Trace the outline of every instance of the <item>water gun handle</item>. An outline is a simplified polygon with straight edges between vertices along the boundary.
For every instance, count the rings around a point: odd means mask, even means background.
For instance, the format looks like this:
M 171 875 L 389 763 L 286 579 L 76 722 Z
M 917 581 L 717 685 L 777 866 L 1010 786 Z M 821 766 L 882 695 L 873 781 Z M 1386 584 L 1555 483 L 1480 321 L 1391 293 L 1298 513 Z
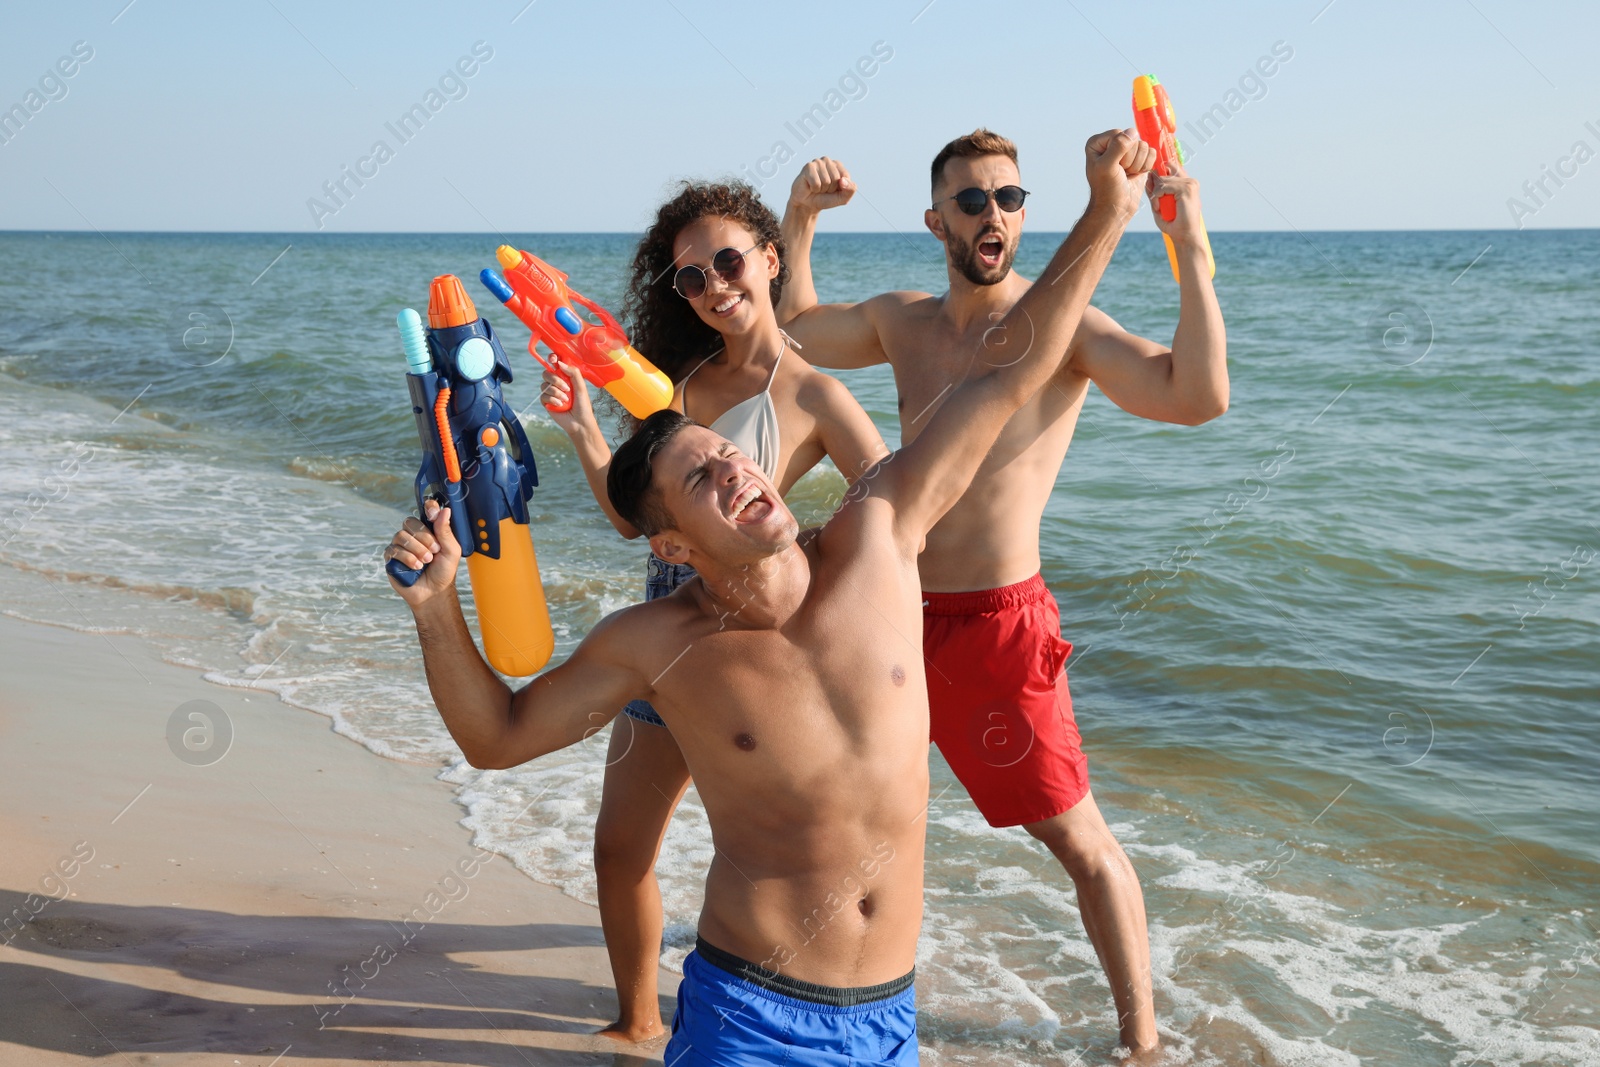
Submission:
M 390 559 L 386 565 L 386 573 L 405 588 L 411 588 L 422 575 L 422 568 L 407 568 L 397 559 Z
M 397 559 L 390 559 L 385 566 L 385 572 L 404 587 L 410 588 L 420 579 L 427 564 L 420 568 L 408 568 Z M 452 528 L 454 529 L 457 516 L 463 515 L 464 502 L 458 491 L 454 494 L 457 502 L 452 506 L 448 497 L 442 499 L 436 494 L 430 498 L 441 505 L 452 507 Z M 425 525 L 429 525 L 426 518 L 426 508 L 418 506 L 419 517 Z
M 1174 194 L 1163 194 L 1158 200 L 1157 206 L 1163 220 L 1170 223 L 1175 221 L 1177 212 Z M 1164 232 L 1162 235 L 1170 267 L 1175 281 L 1181 281 L 1176 248 L 1174 243 L 1169 235 Z
M 407 568 L 396 559 L 390 559 L 386 565 L 386 573 L 393 578 L 402 586 L 406 588 L 412 587 L 421 576 L 422 569 Z
M 568 378 L 559 365 L 546 360 L 537 350 L 539 339 L 535 336 L 530 338 L 528 346 L 529 353 L 548 371 L 564 380 Z M 563 414 L 571 411 L 575 400 L 575 396 L 569 395 L 564 404 L 546 401 L 543 406 L 552 413 Z

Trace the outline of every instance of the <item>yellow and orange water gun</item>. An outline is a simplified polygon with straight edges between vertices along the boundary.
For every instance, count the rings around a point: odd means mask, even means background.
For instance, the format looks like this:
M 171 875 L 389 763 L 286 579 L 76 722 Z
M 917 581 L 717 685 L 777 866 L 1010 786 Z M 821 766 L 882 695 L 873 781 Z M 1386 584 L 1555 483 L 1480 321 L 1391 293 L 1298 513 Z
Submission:
M 495 251 L 504 276 L 489 268 L 479 273 L 481 282 L 532 331 L 528 352 L 545 367 L 556 370 L 537 350 L 540 343 L 564 362 L 576 366 L 590 383 L 607 391 L 635 418 L 642 419 L 669 406 L 674 392 L 670 379 L 633 348 L 618 322 L 605 309 L 567 286 L 567 276 L 529 253 L 504 244 Z M 572 308 L 573 301 L 592 312 L 600 321 L 599 325 L 585 321 Z M 545 406 L 552 411 L 570 410 L 570 398 L 566 407 Z
M 1175 113 L 1165 88 L 1154 75 L 1141 75 L 1133 81 L 1133 104 L 1136 126 L 1142 140 L 1157 151 L 1157 159 L 1154 170 L 1158 176 L 1171 176 L 1177 173 L 1177 166 L 1185 162 L 1183 151 L 1175 136 L 1177 126 Z M 1158 208 L 1164 221 L 1171 222 L 1176 218 L 1175 196 L 1165 194 L 1158 198 Z M 1162 234 L 1174 279 L 1181 281 L 1176 250 L 1170 236 Z M 1199 223 L 1210 276 L 1215 276 L 1215 261 L 1202 218 Z

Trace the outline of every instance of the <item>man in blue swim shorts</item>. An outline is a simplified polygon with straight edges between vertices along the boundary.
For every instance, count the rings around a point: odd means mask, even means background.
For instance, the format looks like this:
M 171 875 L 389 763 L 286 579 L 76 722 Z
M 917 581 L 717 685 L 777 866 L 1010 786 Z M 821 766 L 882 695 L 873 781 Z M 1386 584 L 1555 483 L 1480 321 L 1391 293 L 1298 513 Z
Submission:
M 693 566 L 699 575 L 669 595 L 617 611 L 600 622 L 565 662 L 514 692 L 482 661 L 462 615 L 453 584 L 460 555 L 444 509 L 428 504 L 429 525 L 409 517 L 384 554 L 425 572 L 412 588 L 394 587 L 413 611 L 432 695 L 448 729 L 473 767 L 506 768 L 582 741 L 632 699 L 648 700 L 672 730 L 704 803 L 714 840 L 696 951 L 687 958 L 665 1062 L 669 1067 L 790 1064 L 847 1067 L 918 1062 L 913 976 L 922 906 L 929 714 L 922 650 L 923 612 L 917 558 L 928 531 L 962 495 L 1007 421 L 1058 369 L 1096 283 L 1141 199 L 1154 152 L 1125 131 L 1108 131 L 1086 145 L 1090 204 L 1045 273 L 975 350 L 971 372 L 944 400 L 916 440 L 866 471 L 825 526 L 803 533 L 763 469 L 726 439 L 675 411 L 658 412 L 614 454 L 607 493 L 617 512 L 646 535 L 663 562 Z M 730 315 L 739 314 L 737 292 L 719 275 L 706 290 Z

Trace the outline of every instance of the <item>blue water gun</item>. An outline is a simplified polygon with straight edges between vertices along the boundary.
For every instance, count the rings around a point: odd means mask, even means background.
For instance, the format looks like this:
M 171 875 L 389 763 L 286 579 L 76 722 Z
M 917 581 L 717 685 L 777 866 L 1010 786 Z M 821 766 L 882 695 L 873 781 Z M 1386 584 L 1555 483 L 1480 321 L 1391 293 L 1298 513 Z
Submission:
M 414 484 L 418 509 L 425 522 L 424 502 L 430 498 L 451 509 L 450 523 L 468 567 L 486 659 L 495 669 L 512 676 L 529 676 L 544 666 L 554 649 L 554 638 L 530 532 L 527 502 L 538 483 L 534 457 L 521 423 L 501 393 L 500 383 L 512 381 L 511 366 L 490 323 L 480 318 L 456 275 L 441 275 L 432 281 L 426 331 L 416 310 L 400 311 L 398 323 L 409 366 L 407 380 L 418 433 L 425 452 Z M 385 570 L 403 586 L 412 586 L 423 573 L 391 558 Z

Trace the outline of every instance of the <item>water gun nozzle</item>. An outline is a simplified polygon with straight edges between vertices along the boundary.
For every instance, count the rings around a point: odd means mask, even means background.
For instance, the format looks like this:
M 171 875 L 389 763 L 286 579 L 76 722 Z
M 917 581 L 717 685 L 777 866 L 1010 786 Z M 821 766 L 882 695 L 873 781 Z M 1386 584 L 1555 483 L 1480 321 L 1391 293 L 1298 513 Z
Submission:
M 476 321 L 478 317 L 475 306 L 464 290 L 459 278 L 452 274 L 436 276 L 430 285 L 429 308 L 429 326 L 433 329 L 461 326 Z

